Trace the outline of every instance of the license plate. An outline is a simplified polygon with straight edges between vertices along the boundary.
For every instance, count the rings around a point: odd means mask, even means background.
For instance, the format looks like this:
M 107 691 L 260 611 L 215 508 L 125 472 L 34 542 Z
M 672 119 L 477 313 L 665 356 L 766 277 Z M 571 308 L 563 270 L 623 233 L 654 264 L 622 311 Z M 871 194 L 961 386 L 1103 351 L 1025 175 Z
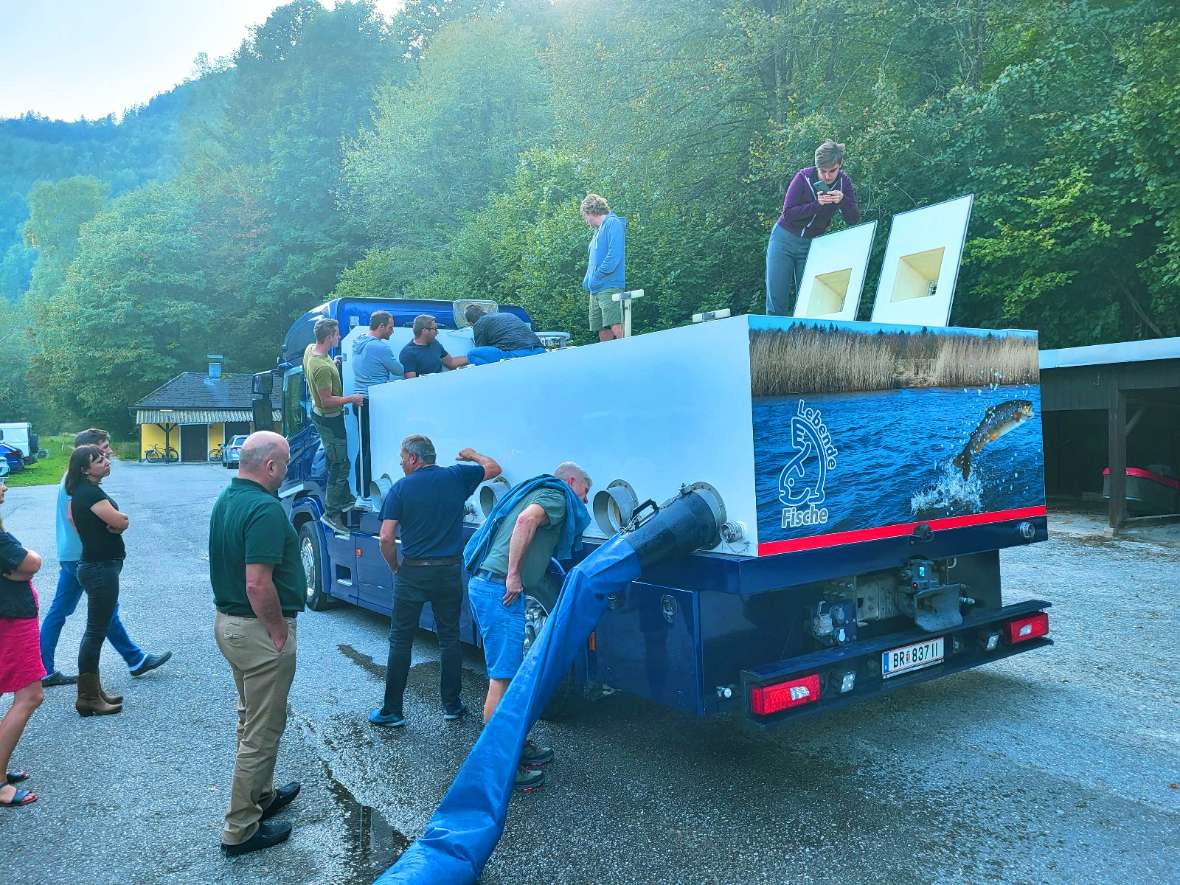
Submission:
M 930 666 L 941 662 L 944 657 L 944 638 L 939 637 L 895 649 L 882 653 L 882 675 L 886 678 Z

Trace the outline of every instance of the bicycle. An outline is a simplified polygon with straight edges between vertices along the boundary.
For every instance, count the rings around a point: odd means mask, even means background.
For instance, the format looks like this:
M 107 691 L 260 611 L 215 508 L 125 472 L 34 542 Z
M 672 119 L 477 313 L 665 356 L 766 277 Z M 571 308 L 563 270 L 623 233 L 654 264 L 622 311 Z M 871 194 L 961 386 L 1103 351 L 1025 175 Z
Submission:
M 223 451 L 222 446 L 218 445 L 211 449 L 208 454 L 208 462 L 221 462 L 223 458 Z
M 144 459 L 149 463 L 159 463 L 163 461 L 166 463 L 174 463 L 179 461 L 179 455 L 176 449 L 169 446 L 163 452 L 156 446 L 154 446 L 144 452 Z

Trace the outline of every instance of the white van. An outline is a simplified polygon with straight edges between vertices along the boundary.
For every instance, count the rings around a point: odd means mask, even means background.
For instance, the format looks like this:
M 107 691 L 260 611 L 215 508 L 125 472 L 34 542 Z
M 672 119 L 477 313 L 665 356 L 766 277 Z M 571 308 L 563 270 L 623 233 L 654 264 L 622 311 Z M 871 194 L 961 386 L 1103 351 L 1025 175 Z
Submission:
M 24 458 L 26 464 L 32 464 L 40 457 L 47 456 L 40 449 L 37 435 L 32 431 L 30 422 L 9 422 L 0 424 L 0 442 L 20 450 Z

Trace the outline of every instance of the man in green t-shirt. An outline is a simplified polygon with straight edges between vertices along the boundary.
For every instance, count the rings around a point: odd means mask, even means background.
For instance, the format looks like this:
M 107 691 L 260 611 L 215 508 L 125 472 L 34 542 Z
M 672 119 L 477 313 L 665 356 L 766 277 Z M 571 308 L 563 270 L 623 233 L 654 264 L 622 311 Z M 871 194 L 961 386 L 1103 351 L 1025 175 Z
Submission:
M 544 580 L 549 562 L 561 538 L 571 507 L 586 502 L 591 481 L 587 473 L 574 462 L 564 462 L 556 468 L 548 485 L 538 483 L 530 492 L 518 485 L 508 496 L 519 490 L 523 495 L 500 521 L 488 544 L 487 550 L 468 582 L 468 599 L 482 638 L 489 683 L 483 714 L 485 723 L 491 718 L 523 659 L 525 606 L 523 592 L 536 590 Z M 523 747 L 514 785 L 520 789 L 530 789 L 544 783 L 544 773 L 536 769 L 554 759 L 552 749 L 540 747 L 528 739 Z
M 291 824 L 267 820 L 296 798 L 301 786 L 296 781 L 276 790 L 273 780 L 279 741 L 286 724 L 287 699 L 295 671 L 296 615 L 303 610 L 306 581 L 297 536 L 275 494 L 285 477 L 291 454 L 286 440 L 275 432 L 263 431 L 249 435 L 240 453 L 239 474 L 219 496 L 211 513 L 209 533 L 209 570 L 215 605 L 215 637 L 219 648 L 231 667 L 239 696 L 237 749 L 230 801 L 221 837 L 222 851 L 231 856 L 267 848 L 290 837 Z
M 318 430 L 327 463 L 328 481 L 325 498 L 325 513 L 322 521 L 335 532 L 348 532 L 343 513 L 355 503 L 348 482 L 349 462 L 343 412 L 343 406 L 349 404 L 360 405 L 365 401 L 362 394 L 342 395 L 342 381 L 334 361 L 328 354 L 340 342 L 339 324 L 335 319 L 319 318 L 314 325 L 315 342 L 305 349 L 303 360 L 304 375 L 312 401 L 312 420 Z

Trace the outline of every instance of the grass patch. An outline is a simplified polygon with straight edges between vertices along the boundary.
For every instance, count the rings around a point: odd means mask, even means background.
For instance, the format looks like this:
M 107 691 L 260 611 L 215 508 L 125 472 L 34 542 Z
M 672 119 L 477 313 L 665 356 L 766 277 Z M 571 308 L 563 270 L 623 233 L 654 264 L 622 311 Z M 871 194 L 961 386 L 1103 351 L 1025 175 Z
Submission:
M 853 392 L 919 387 L 980 386 L 1037 383 L 1039 379 L 1038 355 L 1035 340 L 1024 336 L 938 334 L 925 331 L 914 333 L 867 333 L 801 324 L 782 330 L 757 330 L 750 333 L 752 394 L 760 398 L 802 393 Z
M 120 460 L 134 462 L 138 461 L 140 457 L 140 449 L 139 442 L 135 440 L 127 441 L 119 441 L 111 440 L 111 446 L 116 456 Z
M 2 479 L 9 488 L 55 484 L 59 482 L 67 467 L 70 454 L 73 449 L 73 435 L 40 437 L 39 445 L 48 452 L 48 457 L 30 466 L 26 465 L 22 471 L 9 474 Z

